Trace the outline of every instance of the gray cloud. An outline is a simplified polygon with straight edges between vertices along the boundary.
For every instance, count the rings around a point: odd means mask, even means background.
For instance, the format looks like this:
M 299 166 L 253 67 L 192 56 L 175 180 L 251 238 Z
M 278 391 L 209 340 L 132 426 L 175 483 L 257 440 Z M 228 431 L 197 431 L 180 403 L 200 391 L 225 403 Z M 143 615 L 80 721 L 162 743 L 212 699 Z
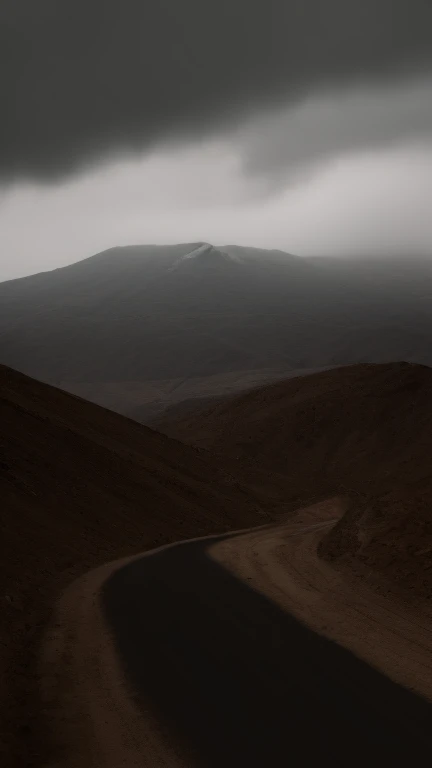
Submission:
M 268 113 L 244 125 L 236 137 L 244 171 L 251 176 L 271 178 L 274 191 L 287 181 L 313 175 L 321 165 L 334 157 L 369 148 L 376 150 L 408 141 L 410 145 L 421 144 L 430 145 L 432 141 L 432 78 L 424 81 L 402 83 L 397 86 L 376 89 L 358 88 L 347 91 L 310 97 L 297 107 Z
M 427 0 L 281 0 L 77 0 L 2 0 L 0 11 L 0 105 L 3 117 L 0 128 L 0 174 L 3 178 L 22 177 L 54 178 L 117 152 L 141 149 L 163 140 L 220 131 L 248 113 L 283 102 L 294 103 L 308 94 L 325 88 L 398 77 L 409 72 L 428 72 L 432 58 L 432 4 Z
M 393 148 L 387 151 L 361 153 L 333 160 L 310 179 L 278 191 L 272 196 L 250 195 L 251 179 L 241 173 L 229 145 L 204 143 L 191 150 L 182 149 L 174 153 L 161 152 L 126 163 L 112 164 L 57 185 L 19 184 L 11 186 L 0 209 L 0 281 L 65 265 L 115 245 L 204 241 L 277 248 L 301 255 L 332 255 L 430 257 L 432 253 L 432 219 L 430 213 L 432 194 L 432 148 Z

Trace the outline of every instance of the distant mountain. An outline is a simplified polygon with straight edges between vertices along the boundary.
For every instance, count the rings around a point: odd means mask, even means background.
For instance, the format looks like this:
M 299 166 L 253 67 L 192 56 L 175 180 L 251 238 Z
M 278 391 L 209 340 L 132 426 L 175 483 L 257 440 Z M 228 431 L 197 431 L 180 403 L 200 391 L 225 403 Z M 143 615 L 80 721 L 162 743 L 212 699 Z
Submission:
M 380 362 L 400 359 L 431 364 L 432 296 L 431 266 L 425 264 L 299 258 L 283 252 L 233 246 L 216 247 L 200 242 L 170 246 L 135 246 L 111 249 L 68 267 L 0 284 L 0 361 L 30 375 L 145 421 L 170 405 L 192 397 L 220 395 L 280 378 L 297 369 L 312 369 L 359 362 Z

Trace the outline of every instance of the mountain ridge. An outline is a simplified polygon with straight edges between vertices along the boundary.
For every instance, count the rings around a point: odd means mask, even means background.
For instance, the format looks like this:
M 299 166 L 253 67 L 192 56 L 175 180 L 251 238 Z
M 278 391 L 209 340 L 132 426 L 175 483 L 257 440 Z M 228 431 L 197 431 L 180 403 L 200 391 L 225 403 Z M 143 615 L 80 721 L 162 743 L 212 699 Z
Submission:
M 376 363 L 400 359 L 421 363 L 432 363 L 429 340 L 432 329 L 432 265 L 393 268 L 392 263 L 303 258 L 279 251 L 231 245 L 218 246 L 199 241 L 174 245 L 116 247 L 60 269 L 0 284 L 0 361 L 13 368 L 127 414 L 140 406 L 142 412 L 156 413 L 177 401 L 173 394 L 182 380 L 191 382 L 184 394 L 186 399 L 197 391 L 199 380 L 207 379 L 206 394 L 216 396 L 228 390 L 235 373 L 235 389 L 248 388 L 256 372 L 262 371 L 269 381 L 283 373 L 367 362 Z

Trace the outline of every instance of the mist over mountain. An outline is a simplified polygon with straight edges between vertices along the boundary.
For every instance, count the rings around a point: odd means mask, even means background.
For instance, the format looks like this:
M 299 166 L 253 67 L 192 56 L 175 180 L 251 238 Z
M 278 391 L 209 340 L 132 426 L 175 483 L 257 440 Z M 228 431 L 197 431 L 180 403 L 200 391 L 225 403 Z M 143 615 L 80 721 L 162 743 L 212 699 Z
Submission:
M 112 248 L 71 266 L 0 284 L 0 361 L 23 372 L 127 414 L 139 413 L 141 421 L 172 404 L 192 397 L 222 394 L 247 388 L 286 376 L 293 372 L 361 362 L 383 362 L 398 359 L 432 365 L 432 354 L 429 341 L 432 328 L 432 294 L 431 265 L 425 262 L 300 258 L 286 253 L 232 245 L 216 247 L 208 243 L 198 242 L 166 246 L 147 245 Z

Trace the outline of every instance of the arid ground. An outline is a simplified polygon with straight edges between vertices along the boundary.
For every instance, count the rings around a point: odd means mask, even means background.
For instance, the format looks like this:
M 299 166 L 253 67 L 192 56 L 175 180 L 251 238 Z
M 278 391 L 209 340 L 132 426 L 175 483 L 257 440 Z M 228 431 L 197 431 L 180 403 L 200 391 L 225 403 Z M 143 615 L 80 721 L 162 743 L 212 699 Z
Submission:
M 273 765 L 309 765 L 326 755 L 335 765 L 417 765 L 428 751 L 427 737 L 431 714 L 432 621 L 430 572 L 431 540 L 429 446 L 431 373 L 426 367 L 394 364 L 329 371 L 224 400 L 220 417 L 188 414 L 188 445 L 6 368 L 0 369 L 2 534 L 1 583 L 2 758 L 5 765 L 63 767 Z M 192 437 L 193 423 L 206 431 L 207 448 Z M 247 447 L 235 434 L 248 431 Z

